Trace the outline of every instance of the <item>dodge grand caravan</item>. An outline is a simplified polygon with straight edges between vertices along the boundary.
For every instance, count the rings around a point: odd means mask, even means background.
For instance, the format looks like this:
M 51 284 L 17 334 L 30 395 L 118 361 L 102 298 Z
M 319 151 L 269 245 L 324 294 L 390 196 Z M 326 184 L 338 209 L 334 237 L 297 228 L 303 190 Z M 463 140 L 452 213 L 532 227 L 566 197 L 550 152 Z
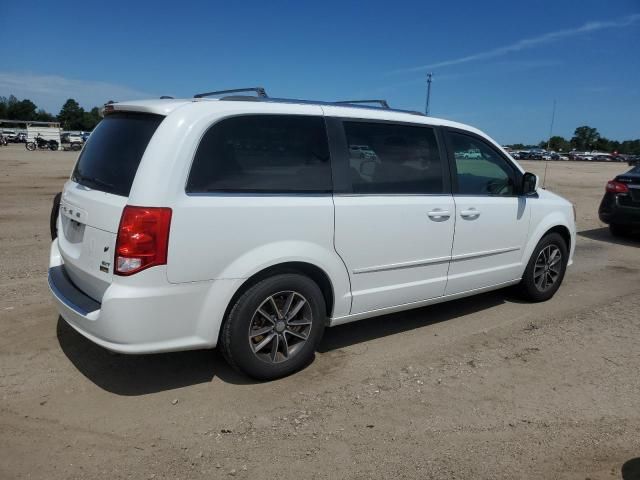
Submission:
M 513 285 L 530 301 L 544 301 L 555 295 L 572 260 L 575 243 L 575 219 L 571 203 L 538 186 L 537 176 L 525 172 L 496 142 L 475 128 L 415 113 L 359 104 L 273 99 L 257 88 L 258 96 L 242 95 L 121 102 L 105 106 L 104 117 L 84 147 L 61 195 L 50 256 L 49 285 L 61 316 L 83 336 L 112 351 L 135 354 L 220 347 L 226 359 L 238 369 L 258 379 L 277 378 L 300 369 L 311 360 L 325 327 L 450 300 Z

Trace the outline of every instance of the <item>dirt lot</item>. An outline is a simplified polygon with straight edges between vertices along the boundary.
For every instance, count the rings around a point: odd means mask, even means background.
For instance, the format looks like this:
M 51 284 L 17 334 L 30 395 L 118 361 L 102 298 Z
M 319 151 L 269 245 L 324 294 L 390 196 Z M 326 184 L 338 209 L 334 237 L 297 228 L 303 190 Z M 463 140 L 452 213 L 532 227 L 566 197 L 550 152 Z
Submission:
M 523 304 L 504 291 L 330 329 L 311 367 L 291 377 L 270 383 L 254 383 L 230 370 L 215 352 L 204 351 L 148 356 L 115 356 L 85 340 L 58 318 L 45 283 L 49 244 L 48 219 L 51 198 L 66 179 L 77 154 L 64 152 L 28 152 L 18 145 L 0 149 L 0 478 L 238 478 L 451 478 L 468 479 L 561 478 L 576 479 L 633 478 L 640 452 L 640 240 L 614 240 L 597 220 L 597 207 L 606 181 L 625 169 L 626 165 L 556 162 L 549 165 L 547 185 L 577 204 L 579 233 L 575 262 L 555 299 L 543 304 Z M 523 162 L 530 171 L 541 173 L 543 162 Z

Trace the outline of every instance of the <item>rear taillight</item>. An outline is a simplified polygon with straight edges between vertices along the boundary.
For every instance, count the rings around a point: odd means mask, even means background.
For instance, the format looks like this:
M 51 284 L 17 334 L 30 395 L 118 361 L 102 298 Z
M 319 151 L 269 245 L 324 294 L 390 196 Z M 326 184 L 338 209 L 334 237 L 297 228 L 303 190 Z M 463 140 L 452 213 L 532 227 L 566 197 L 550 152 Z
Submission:
M 625 184 L 621 182 L 614 180 L 612 180 L 607 183 L 606 187 L 606 191 L 610 193 L 628 193 L 628 186 Z
M 120 223 L 116 242 L 115 263 L 114 274 L 119 275 L 131 275 L 149 267 L 166 264 L 170 225 L 172 212 L 170 208 L 148 207 L 126 206 L 123 211 Z

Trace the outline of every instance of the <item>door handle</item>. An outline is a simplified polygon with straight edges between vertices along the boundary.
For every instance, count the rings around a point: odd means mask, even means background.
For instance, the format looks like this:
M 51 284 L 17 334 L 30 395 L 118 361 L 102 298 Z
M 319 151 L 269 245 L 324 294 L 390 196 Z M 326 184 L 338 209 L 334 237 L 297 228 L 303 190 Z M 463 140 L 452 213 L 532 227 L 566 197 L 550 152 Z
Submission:
M 459 215 L 463 218 L 472 220 L 477 218 L 479 217 L 481 212 L 473 207 L 466 210 L 462 210 Z
M 437 208 L 433 210 L 428 212 L 427 214 L 429 218 L 435 221 L 443 221 L 448 219 L 451 215 L 449 211 Z

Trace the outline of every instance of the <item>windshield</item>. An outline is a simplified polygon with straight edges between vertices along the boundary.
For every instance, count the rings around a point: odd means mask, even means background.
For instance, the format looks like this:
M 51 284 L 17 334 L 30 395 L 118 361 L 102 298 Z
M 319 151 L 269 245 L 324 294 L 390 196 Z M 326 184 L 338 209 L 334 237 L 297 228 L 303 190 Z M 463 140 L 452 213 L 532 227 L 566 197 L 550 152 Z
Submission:
M 140 162 L 150 140 L 164 117 L 159 115 L 134 113 L 115 113 L 107 116 L 99 123 L 87 141 L 74 170 L 72 176 L 72 180 L 78 183 L 94 189 L 122 196 L 128 196 Z

